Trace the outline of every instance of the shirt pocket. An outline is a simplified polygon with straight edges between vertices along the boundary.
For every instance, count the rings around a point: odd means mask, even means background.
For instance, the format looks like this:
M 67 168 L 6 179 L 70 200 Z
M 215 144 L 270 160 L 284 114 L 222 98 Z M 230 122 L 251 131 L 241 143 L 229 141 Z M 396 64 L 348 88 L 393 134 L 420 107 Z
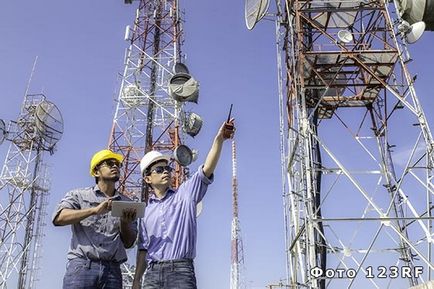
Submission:
M 174 218 L 177 218 L 180 213 L 182 209 L 182 204 L 179 202 L 175 202 L 177 203 L 173 203 L 168 206 L 165 214 L 164 215 L 165 218 L 169 221 Z
M 80 221 L 80 223 L 82 226 L 89 227 L 96 227 L 100 224 L 98 224 L 101 217 L 101 215 L 92 215 Z M 87 209 L 96 207 L 100 204 L 99 203 L 94 201 L 88 200 L 83 200 L 82 203 L 82 209 Z

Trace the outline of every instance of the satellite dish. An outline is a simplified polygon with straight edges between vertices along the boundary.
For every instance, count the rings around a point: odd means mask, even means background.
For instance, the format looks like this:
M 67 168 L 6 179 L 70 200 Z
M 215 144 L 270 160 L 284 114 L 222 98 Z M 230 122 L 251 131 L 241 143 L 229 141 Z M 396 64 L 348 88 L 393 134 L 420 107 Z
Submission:
M 193 154 L 190 148 L 185 145 L 179 145 L 173 152 L 175 160 L 182 166 L 187 166 L 191 164 L 193 160 Z
M 177 101 L 183 102 L 187 101 L 197 103 L 199 94 L 199 83 L 190 75 L 186 73 L 177 73 L 171 77 L 169 81 L 169 93 L 172 98 Z
M 264 17 L 268 9 L 269 5 L 269 0 L 245 0 L 245 18 L 247 29 L 252 30 L 256 24 L 258 22 Z
M 351 32 L 347 30 L 340 30 L 337 35 L 340 42 L 347 43 L 349 43 L 353 41 L 353 36 Z
M 203 210 L 203 203 L 201 200 L 198 204 L 197 202 L 196 209 L 196 217 L 197 219 Z
M 7 136 L 7 133 L 5 123 L 4 121 L 0 119 L 0 145 L 1 145 Z
M 426 25 L 426 30 L 430 31 L 434 30 L 434 0 L 398 0 L 395 1 L 401 19 L 409 23 L 410 24 L 414 24 L 421 21 L 424 21 Z
M 426 26 L 425 22 L 421 21 L 415 23 L 410 26 L 409 32 L 406 33 L 405 36 L 407 43 L 412 44 L 419 40 L 423 33 L 424 33 Z
M 51 102 L 44 100 L 37 105 L 35 112 L 35 120 L 36 127 L 40 137 L 42 147 L 50 151 L 54 146 L 61 138 L 63 134 L 63 119 L 61 114 L 58 108 Z

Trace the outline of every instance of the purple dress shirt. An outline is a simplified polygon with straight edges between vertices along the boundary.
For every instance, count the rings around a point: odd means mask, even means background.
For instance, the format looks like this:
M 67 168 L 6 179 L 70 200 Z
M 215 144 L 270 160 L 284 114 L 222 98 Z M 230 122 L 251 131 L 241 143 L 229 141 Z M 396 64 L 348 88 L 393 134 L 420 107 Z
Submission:
M 155 195 L 151 195 L 143 217 L 140 221 L 138 247 L 139 250 L 147 250 L 147 258 L 148 262 L 157 261 L 182 259 L 187 258 L 194 259 L 196 252 L 197 227 L 196 218 L 196 204 L 201 201 L 207 190 L 208 185 L 212 183 L 214 177 L 208 178 L 206 177 L 201 166 L 196 173 L 179 187 L 177 191 L 168 188 L 166 194 L 162 199 L 158 199 Z

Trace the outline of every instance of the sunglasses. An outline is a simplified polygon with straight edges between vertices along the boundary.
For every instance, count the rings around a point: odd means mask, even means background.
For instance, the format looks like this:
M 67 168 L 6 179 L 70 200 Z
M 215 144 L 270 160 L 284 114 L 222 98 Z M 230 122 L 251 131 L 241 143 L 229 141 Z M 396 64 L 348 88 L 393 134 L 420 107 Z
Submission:
M 123 165 L 116 160 L 106 160 L 102 162 L 101 162 L 99 166 L 106 166 L 111 168 L 112 167 L 117 166 L 119 168 L 123 167 L 121 166 Z
M 158 174 L 162 174 L 165 170 L 166 171 L 170 173 L 173 170 L 172 167 L 168 166 L 158 166 L 149 171 L 147 175 L 153 174 L 151 173 L 154 172 Z

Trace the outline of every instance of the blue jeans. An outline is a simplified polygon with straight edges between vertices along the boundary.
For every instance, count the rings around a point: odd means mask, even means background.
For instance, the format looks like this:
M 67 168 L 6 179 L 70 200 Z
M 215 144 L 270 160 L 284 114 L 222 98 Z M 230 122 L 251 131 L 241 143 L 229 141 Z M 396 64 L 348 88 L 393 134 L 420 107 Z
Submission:
M 143 289 L 197 289 L 194 269 L 193 260 L 189 259 L 180 259 L 182 260 L 159 261 L 150 263 L 147 268 L 144 277 L 144 284 Z
M 63 289 L 122 289 L 122 276 L 120 267 L 120 263 L 118 263 L 107 261 L 93 261 L 80 258 L 76 258 L 68 261 L 67 269 L 63 281 Z

